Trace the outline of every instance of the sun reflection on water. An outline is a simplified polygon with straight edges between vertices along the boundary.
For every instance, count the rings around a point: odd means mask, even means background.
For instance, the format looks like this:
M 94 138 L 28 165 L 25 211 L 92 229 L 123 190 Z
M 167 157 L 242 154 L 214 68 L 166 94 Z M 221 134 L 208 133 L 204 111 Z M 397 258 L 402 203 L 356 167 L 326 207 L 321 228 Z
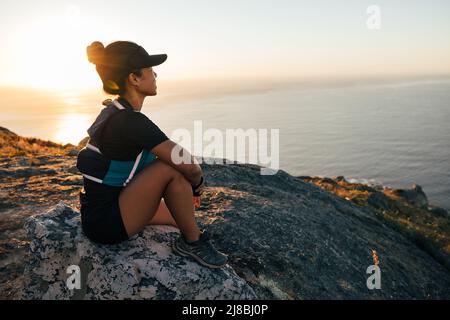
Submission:
M 57 120 L 57 126 L 52 140 L 63 144 L 70 143 L 76 145 L 87 135 L 86 129 L 87 130 L 90 124 L 90 118 L 88 114 L 70 113 L 61 115 Z

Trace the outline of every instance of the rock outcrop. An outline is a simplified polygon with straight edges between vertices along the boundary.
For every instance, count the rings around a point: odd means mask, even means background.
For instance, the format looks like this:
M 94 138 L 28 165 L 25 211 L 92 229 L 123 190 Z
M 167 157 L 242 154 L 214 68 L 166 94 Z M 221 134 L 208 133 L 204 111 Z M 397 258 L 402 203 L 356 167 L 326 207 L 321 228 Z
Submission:
M 360 206 L 281 171 L 272 176 L 260 176 L 258 166 L 235 164 L 231 165 L 203 165 L 210 188 L 203 202 L 200 218 L 218 237 L 218 243 L 223 251 L 231 253 L 231 264 L 252 286 L 260 298 L 298 299 L 333 299 L 450 298 L 450 271 L 410 238 L 395 228 L 370 207 Z M 366 272 L 368 266 L 373 264 L 372 249 L 378 253 L 382 279 L 382 290 L 369 290 L 365 282 L 369 276 Z
M 228 165 L 202 165 L 208 186 L 196 215 L 200 226 L 209 230 L 218 249 L 229 254 L 229 266 L 220 270 L 212 270 L 202 267 L 193 261 L 174 255 L 169 246 L 178 230 L 167 226 L 150 226 L 131 240 L 116 246 L 98 246 L 86 239 L 81 233 L 78 212 L 61 203 L 49 212 L 31 218 L 25 223 L 30 240 L 31 261 L 27 264 L 24 297 L 31 298 L 117 299 L 121 298 L 176 299 L 352 299 L 431 299 L 450 298 L 450 271 L 408 237 L 391 226 L 370 207 L 359 206 L 318 187 L 281 171 L 272 176 L 261 176 L 259 166 L 238 164 Z M 84 276 L 82 290 L 71 292 L 66 289 L 66 268 L 71 264 L 79 265 Z M 381 290 L 367 288 L 367 268 L 374 264 L 373 251 L 377 252 L 381 276 Z M 371 200 L 381 207 L 391 205 L 382 197 Z
M 47 213 L 29 218 L 25 226 L 29 236 L 32 240 L 30 245 L 31 259 L 25 270 L 25 285 L 22 298 L 29 299 L 249 299 L 257 297 L 254 292 L 243 279 L 237 276 L 230 265 L 218 270 L 208 269 L 188 259 L 181 258 L 172 252 L 170 244 L 179 233 L 176 228 L 169 226 L 156 226 L 148 227 L 142 232 L 131 239 L 118 245 L 106 246 L 97 245 L 89 240 L 82 234 L 79 213 L 60 202 L 56 207 Z M 79 288 L 75 287 L 77 274 L 79 277 Z
M 427 208 L 429 204 L 428 203 L 428 199 L 421 186 L 417 185 L 414 185 L 412 189 L 405 190 L 403 189 L 397 189 L 394 193 L 400 197 L 404 198 L 407 201 L 415 206 L 422 208 Z

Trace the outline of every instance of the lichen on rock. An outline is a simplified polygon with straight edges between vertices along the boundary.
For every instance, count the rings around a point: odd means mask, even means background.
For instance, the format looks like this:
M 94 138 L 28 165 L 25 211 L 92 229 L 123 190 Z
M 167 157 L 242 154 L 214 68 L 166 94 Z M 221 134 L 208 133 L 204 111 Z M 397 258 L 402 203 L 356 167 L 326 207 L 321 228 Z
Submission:
M 175 255 L 172 251 L 170 245 L 179 234 L 178 229 L 170 226 L 149 226 L 140 233 L 129 240 L 117 245 L 98 245 L 86 238 L 82 233 L 79 213 L 61 202 L 47 213 L 30 217 L 26 222 L 25 227 L 31 241 L 30 245 L 31 259 L 25 269 L 25 285 L 21 296 L 26 299 L 252 299 L 256 298 L 255 291 L 228 266 L 221 269 L 208 269 L 191 260 Z M 81 289 L 68 289 L 66 282 L 71 274 L 66 272 L 71 264 L 80 267 Z

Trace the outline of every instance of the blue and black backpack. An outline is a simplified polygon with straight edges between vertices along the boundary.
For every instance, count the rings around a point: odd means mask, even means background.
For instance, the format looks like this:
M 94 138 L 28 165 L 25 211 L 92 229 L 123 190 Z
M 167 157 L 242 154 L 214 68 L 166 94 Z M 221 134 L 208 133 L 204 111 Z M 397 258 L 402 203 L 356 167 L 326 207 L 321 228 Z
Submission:
M 101 151 L 101 147 L 98 142 L 102 132 L 112 115 L 122 112 L 140 112 L 138 111 L 130 110 L 121 105 L 117 99 L 114 100 L 108 99 L 102 102 L 106 107 L 101 111 L 94 122 L 87 131 L 89 135 L 89 139 L 86 145 L 78 154 L 76 166 L 85 178 L 98 183 L 113 186 L 126 186 L 133 177 L 136 174 L 146 166 L 155 160 L 156 156 L 146 149 L 143 149 L 137 156 L 135 160 L 127 161 L 112 160 L 103 155 Z

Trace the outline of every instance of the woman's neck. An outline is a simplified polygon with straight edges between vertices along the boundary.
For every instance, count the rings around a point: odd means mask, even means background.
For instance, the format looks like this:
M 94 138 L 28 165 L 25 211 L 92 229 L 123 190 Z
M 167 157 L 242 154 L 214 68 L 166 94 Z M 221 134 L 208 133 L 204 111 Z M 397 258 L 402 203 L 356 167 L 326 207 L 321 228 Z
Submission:
M 134 110 L 139 111 L 142 109 L 144 98 L 145 100 L 145 96 L 143 96 L 140 94 L 136 92 L 128 92 L 128 91 L 124 94 L 122 95 L 120 95 L 130 103 Z

